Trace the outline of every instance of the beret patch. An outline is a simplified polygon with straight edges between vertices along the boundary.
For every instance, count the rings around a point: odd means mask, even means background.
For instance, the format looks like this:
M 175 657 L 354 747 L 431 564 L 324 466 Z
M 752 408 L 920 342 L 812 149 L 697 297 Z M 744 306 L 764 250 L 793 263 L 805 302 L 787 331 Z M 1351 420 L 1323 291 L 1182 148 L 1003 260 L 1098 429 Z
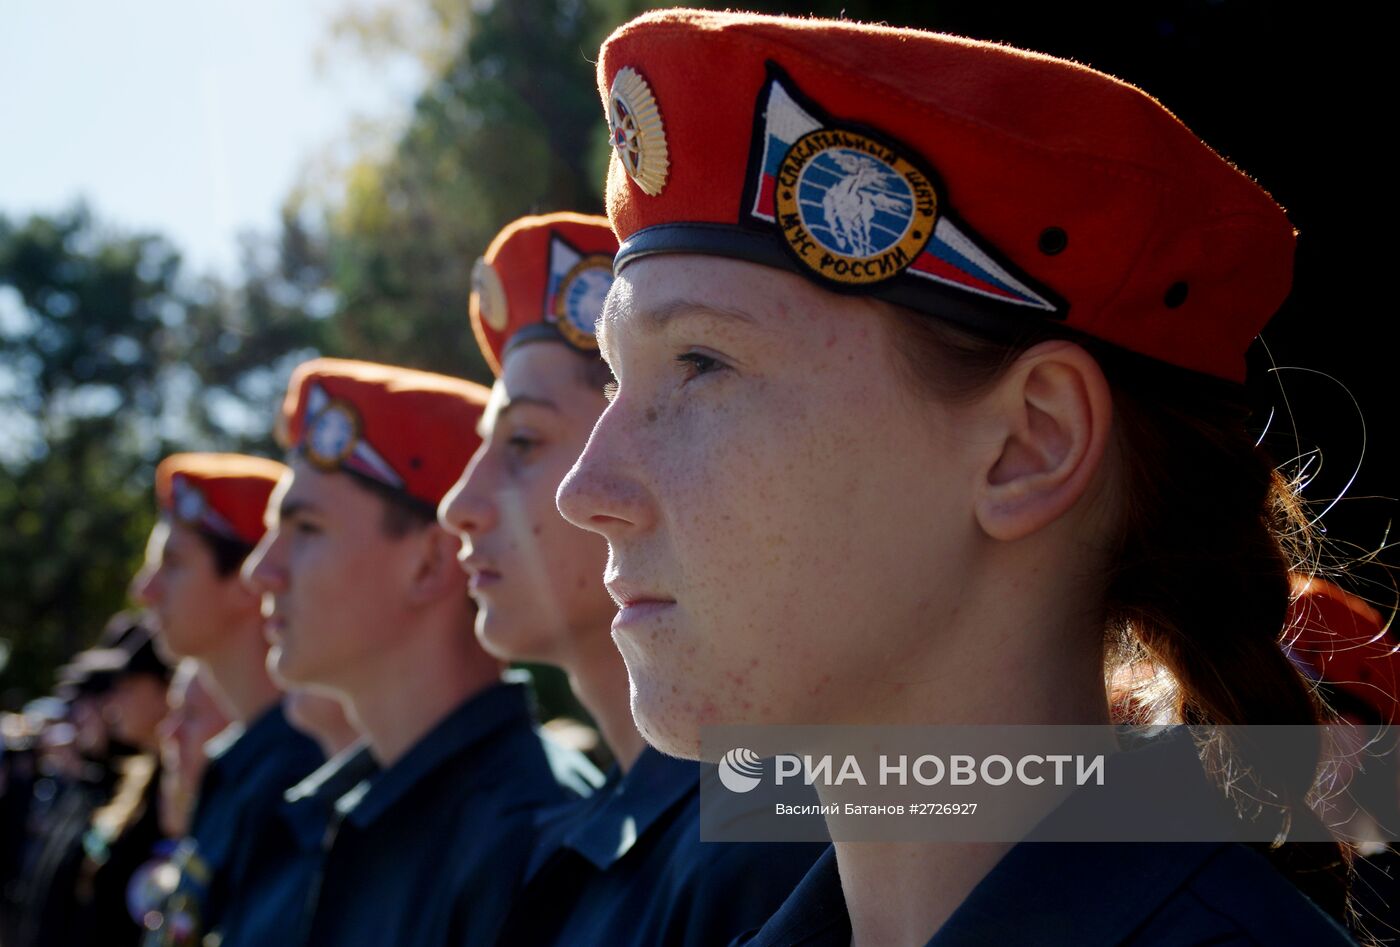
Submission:
M 401 493 L 434 508 L 456 480 L 480 442 L 475 428 L 489 395 L 489 389 L 465 380 L 407 368 L 323 357 L 302 364 L 294 371 L 284 403 L 280 433 L 285 445 L 312 466 L 325 472 L 348 472 Z
M 871 130 L 833 121 L 805 97 L 776 65 L 769 63 L 770 76 L 755 105 L 755 136 L 750 152 L 746 206 L 751 221 L 776 225 L 795 260 L 819 279 L 839 289 L 882 283 L 903 276 L 934 281 L 972 294 L 1061 317 L 1066 306 L 1019 272 L 967 227 L 955 224 L 935 173 L 921 168 L 919 158 L 909 149 Z
M 200 453 L 180 453 L 165 458 L 158 466 L 156 474 L 156 496 L 159 507 L 176 522 L 208 534 L 252 546 L 260 540 L 264 531 L 264 515 L 267 499 L 286 470 L 285 466 L 269 459 L 237 454 Z
M 608 254 L 583 254 L 558 235 L 552 233 L 550 247 L 550 278 L 544 310 L 559 332 L 575 347 L 588 352 L 597 351 L 596 323 L 613 280 L 613 257 Z
M 564 212 L 520 218 L 503 228 L 474 267 L 470 314 L 473 330 L 481 351 L 492 371 L 499 377 L 505 355 L 518 346 L 537 341 L 563 342 L 584 355 L 597 356 L 596 324 L 612 282 L 617 242 L 607 218 Z

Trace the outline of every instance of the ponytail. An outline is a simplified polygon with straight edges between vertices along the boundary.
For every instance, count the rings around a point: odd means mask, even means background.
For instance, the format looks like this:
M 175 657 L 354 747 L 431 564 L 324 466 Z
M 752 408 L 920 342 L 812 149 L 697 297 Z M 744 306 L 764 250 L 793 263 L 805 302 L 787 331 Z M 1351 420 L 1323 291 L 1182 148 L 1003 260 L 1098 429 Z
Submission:
M 1211 392 L 1182 385 L 1169 399 L 1132 390 L 1135 379 L 1112 379 L 1125 469 L 1125 514 L 1107 590 L 1107 631 L 1118 664 L 1144 662 L 1163 672 L 1144 701 L 1154 718 L 1190 724 L 1247 725 L 1319 725 L 1327 718 L 1312 686 L 1290 661 L 1281 643 L 1290 599 L 1292 569 L 1308 561 L 1317 542 L 1296 491 L 1244 429 L 1244 412 Z M 1337 843 L 1283 843 L 1290 830 L 1306 826 L 1310 837 L 1327 837 L 1310 803 L 1322 757 L 1321 730 L 1310 755 L 1263 753 L 1249 743 L 1247 731 L 1235 731 L 1230 746 L 1221 735 L 1201 748 L 1207 769 L 1238 807 L 1265 803 L 1250 816 L 1278 818 L 1278 839 L 1263 852 L 1324 910 L 1344 920 L 1349 848 Z M 1248 773 L 1247 780 L 1225 779 L 1225 773 Z
M 1108 554 L 1105 624 L 1106 681 L 1122 681 L 1131 692 L 1115 694 L 1114 707 L 1132 708 L 1155 722 L 1219 725 L 1322 724 L 1324 709 L 1281 645 L 1291 593 L 1290 571 L 1315 559 L 1316 533 L 1304 514 L 1295 487 L 1283 477 L 1245 429 L 1248 411 L 1219 385 L 1087 339 L 1076 341 L 1095 355 L 1113 391 L 1116 435 L 1123 460 L 1124 503 L 1118 536 Z M 1263 800 L 1268 809 L 1247 813 L 1254 818 L 1278 818 L 1277 841 L 1261 847 L 1270 860 L 1320 907 L 1345 923 L 1350 848 L 1338 842 L 1284 842 L 1290 830 L 1307 826 L 1309 837 L 1328 838 L 1309 803 L 1322 761 L 1321 739 L 1308 756 L 1259 753 L 1239 730 L 1228 747 L 1223 736 L 1200 748 L 1206 772 L 1241 810 Z M 973 399 L 1025 350 L 1050 336 L 1032 327 L 1017 339 L 987 339 L 942 321 L 891 307 L 896 356 L 917 391 L 949 404 Z

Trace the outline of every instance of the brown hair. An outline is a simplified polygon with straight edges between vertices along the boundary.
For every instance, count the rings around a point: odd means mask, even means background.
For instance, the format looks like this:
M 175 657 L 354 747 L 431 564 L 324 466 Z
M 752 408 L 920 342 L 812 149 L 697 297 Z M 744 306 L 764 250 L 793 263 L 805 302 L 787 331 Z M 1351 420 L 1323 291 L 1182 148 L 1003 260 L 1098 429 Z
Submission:
M 1133 693 L 1115 695 L 1115 708 L 1131 707 L 1158 722 L 1229 725 L 1320 724 L 1329 719 L 1314 690 L 1280 647 L 1290 598 L 1290 571 L 1316 561 L 1317 529 L 1306 517 L 1295 485 L 1284 478 L 1247 430 L 1248 409 L 1223 384 L 1136 356 L 1091 339 L 1074 339 L 1097 359 L 1113 392 L 1115 435 L 1122 460 L 1122 501 L 1118 532 L 1110 547 L 1104 615 L 1106 679 L 1117 679 Z M 1347 919 L 1346 881 L 1351 848 L 1338 842 L 1282 842 L 1289 830 L 1307 824 L 1309 837 L 1327 838 L 1307 800 L 1314 788 L 1323 751 L 1286 768 L 1238 743 L 1202 746 L 1207 771 L 1216 776 L 1229 767 L 1253 773 L 1256 782 L 1244 794 L 1276 801 L 1280 840 L 1260 848 L 1299 888 L 1341 922 Z M 1049 330 L 1029 328 L 1016 337 L 986 338 L 937 319 L 890 306 L 896 356 L 916 389 L 943 402 L 965 402 L 977 396 L 1028 348 L 1053 336 Z M 1240 788 L 1225 791 L 1241 805 Z

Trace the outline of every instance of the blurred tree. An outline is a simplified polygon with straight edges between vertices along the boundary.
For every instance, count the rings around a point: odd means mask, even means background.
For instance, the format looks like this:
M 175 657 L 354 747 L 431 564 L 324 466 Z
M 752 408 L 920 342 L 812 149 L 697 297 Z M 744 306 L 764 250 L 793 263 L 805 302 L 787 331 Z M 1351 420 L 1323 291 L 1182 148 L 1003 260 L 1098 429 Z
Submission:
M 329 309 L 317 254 L 294 219 L 285 221 L 280 246 L 248 242 L 241 287 L 236 292 L 209 281 L 185 284 L 176 251 L 158 236 L 109 233 L 82 207 L 17 223 L 0 216 L 0 637 L 13 643 L 11 658 L 0 679 L 6 705 L 47 688 L 52 668 L 94 637 L 112 611 L 121 607 L 153 516 L 151 493 L 153 465 L 174 449 L 269 449 L 270 414 L 294 361 L 318 348 L 324 325 L 314 314 Z
M 341 191 L 321 209 L 328 241 L 332 283 L 339 301 L 330 342 L 336 353 L 374 358 L 483 379 L 488 375 L 465 324 L 471 263 L 501 226 L 521 214 L 565 208 L 596 212 L 601 207 L 598 183 L 606 153 L 588 58 L 609 29 L 640 3 L 531 0 L 463 7 L 464 18 L 431 15 L 438 3 L 422 0 L 417 6 L 459 43 L 447 55 L 444 42 L 406 43 L 400 26 L 406 5 L 394 2 L 361 14 L 352 31 L 358 48 L 380 56 L 396 48 L 436 70 L 414 107 L 409 123 L 389 156 L 368 154 L 347 164 Z

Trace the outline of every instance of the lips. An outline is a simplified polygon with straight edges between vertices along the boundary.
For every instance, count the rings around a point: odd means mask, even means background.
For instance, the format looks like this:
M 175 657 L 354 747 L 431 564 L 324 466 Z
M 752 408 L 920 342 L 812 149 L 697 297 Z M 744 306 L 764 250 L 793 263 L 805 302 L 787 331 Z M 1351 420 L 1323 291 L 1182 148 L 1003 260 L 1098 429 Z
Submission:
M 488 569 L 470 570 L 469 592 L 473 594 L 491 587 L 501 580 L 501 573 Z
M 648 622 L 664 615 L 676 607 L 674 598 L 615 575 L 604 583 L 618 608 L 612 626 L 614 631 Z
M 271 644 L 278 644 L 285 633 L 287 623 L 284 615 L 279 613 L 273 600 L 265 595 L 261 608 L 261 612 L 263 619 L 263 633 L 266 640 Z
M 480 589 L 488 588 L 500 581 L 502 577 L 500 572 L 494 568 L 493 564 L 474 550 L 469 554 L 458 556 L 460 567 L 470 575 L 469 587 L 470 591 L 473 595 Z M 464 552 L 466 548 L 464 543 Z

